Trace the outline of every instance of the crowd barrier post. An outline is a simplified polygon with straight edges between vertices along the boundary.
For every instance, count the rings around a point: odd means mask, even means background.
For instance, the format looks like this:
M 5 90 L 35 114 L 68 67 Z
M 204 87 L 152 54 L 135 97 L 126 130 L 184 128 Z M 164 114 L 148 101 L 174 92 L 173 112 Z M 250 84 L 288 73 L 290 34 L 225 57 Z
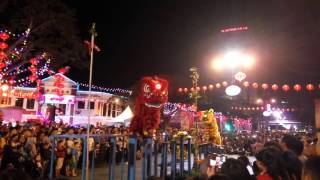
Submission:
M 180 176 L 182 177 L 184 174 L 184 136 L 181 136 L 180 139 Z
M 137 141 L 136 137 L 129 137 L 129 145 L 128 162 L 128 180 L 135 180 L 136 161 L 137 142 Z
M 91 162 L 91 166 L 90 179 L 93 180 L 94 180 L 94 175 L 95 161 L 95 144 L 94 144 L 92 157 Z
M 121 175 L 121 180 L 124 180 L 124 166 L 125 152 L 124 148 L 125 146 L 125 139 L 126 138 L 122 137 L 122 151 L 121 166 L 121 171 L 120 169 Z
M 173 140 L 171 142 L 171 150 L 172 148 L 171 155 L 171 179 L 173 180 L 175 179 L 176 171 L 176 142 L 177 141 Z
M 83 143 L 83 147 L 82 162 L 82 175 L 81 179 L 84 180 L 85 180 L 86 176 L 86 161 L 87 145 L 87 138 L 85 135 L 83 138 L 82 136 Z
M 147 152 L 146 156 L 147 160 L 146 158 L 147 162 L 147 177 L 151 176 L 151 152 L 152 154 L 151 149 L 152 143 L 152 139 L 153 138 L 149 137 L 145 140 L 147 140 L 146 144 L 147 148 L 146 154 Z
M 110 139 L 110 144 L 111 148 L 110 155 L 111 155 L 109 161 L 109 180 L 114 180 L 115 174 L 115 160 L 116 156 L 115 158 L 116 154 L 116 138 L 115 136 L 111 136 Z
M 161 166 L 161 172 L 160 177 L 165 177 L 167 173 L 167 144 L 168 138 L 166 134 L 164 136 L 164 142 L 162 144 L 162 151 Z
M 188 175 L 191 175 L 191 137 L 188 137 L 188 142 L 187 146 L 188 152 Z
M 158 174 L 158 142 L 156 139 L 154 142 L 154 176 L 157 176 Z
M 53 137 L 52 140 L 53 143 L 52 144 L 51 156 L 50 161 L 50 166 L 49 179 L 52 179 L 53 177 L 53 170 L 56 169 L 52 166 L 54 166 L 55 152 L 55 137 Z

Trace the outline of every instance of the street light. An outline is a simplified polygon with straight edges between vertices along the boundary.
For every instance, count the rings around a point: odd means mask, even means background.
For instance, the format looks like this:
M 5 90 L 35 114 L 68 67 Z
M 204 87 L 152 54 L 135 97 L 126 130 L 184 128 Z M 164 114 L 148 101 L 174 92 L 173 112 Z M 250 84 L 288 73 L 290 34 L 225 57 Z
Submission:
M 234 69 L 240 66 L 247 68 L 249 68 L 253 66 L 254 62 L 254 57 L 250 55 L 236 51 L 229 51 L 231 52 L 227 52 L 224 56 L 216 58 L 212 63 L 213 68 L 217 70 L 220 70 L 226 68 L 230 69 Z

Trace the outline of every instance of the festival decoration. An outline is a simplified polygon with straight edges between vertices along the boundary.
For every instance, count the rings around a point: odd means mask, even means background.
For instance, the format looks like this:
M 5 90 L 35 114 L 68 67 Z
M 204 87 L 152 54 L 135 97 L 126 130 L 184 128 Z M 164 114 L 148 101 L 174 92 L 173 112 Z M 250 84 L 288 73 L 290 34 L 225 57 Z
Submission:
M 256 90 L 259 86 L 259 84 L 255 82 L 252 84 L 253 89 L 254 87 Z
M 236 73 L 234 77 L 236 77 L 234 78 L 240 82 L 246 78 L 246 74 L 242 72 L 237 72 L 239 73 Z
M 241 90 L 242 89 L 238 86 L 234 85 L 232 85 L 228 86 L 225 90 L 225 93 L 229 96 L 235 96 L 239 94 L 240 94 Z
M 205 129 L 204 132 L 205 132 L 204 137 L 207 142 L 213 142 L 216 144 L 220 145 L 221 143 L 221 139 L 217 123 L 216 119 L 214 115 L 214 110 L 212 109 L 210 109 L 206 111 L 202 111 L 201 114 L 200 118 L 202 122 L 203 122 L 205 126 L 204 129 Z
M 283 91 L 284 91 L 286 92 L 290 90 L 290 86 L 286 84 L 285 83 L 282 87 Z
M 264 88 L 264 90 L 268 89 L 269 85 L 265 83 L 264 82 L 261 86 L 263 90 Z
M 212 90 L 214 87 L 211 83 L 209 86 L 209 90 Z
M 307 83 L 306 88 L 308 91 L 313 91 L 315 88 L 316 87 L 312 84 L 308 84 Z
M 91 86 L 92 89 L 102 91 L 114 93 L 121 93 L 130 95 L 133 93 L 131 92 L 133 91 L 119 88 L 110 88 L 102 87 L 94 85 Z M 78 83 L 81 87 L 85 87 L 87 88 L 90 86 L 87 84 L 78 82 Z M 187 92 L 188 90 L 188 88 L 184 88 L 184 92 Z
M 301 89 L 302 89 L 300 84 L 297 84 L 293 86 L 293 89 L 297 92 L 301 91 Z
M 220 88 L 221 86 L 221 84 L 220 83 L 216 83 L 216 88 Z
M 261 106 L 233 106 L 229 109 L 236 111 L 262 111 L 266 109 L 265 107 Z M 284 112 L 293 112 L 297 110 L 296 108 L 288 108 L 280 107 L 282 108 L 278 107 L 273 107 L 272 110 L 276 110 Z
M 223 81 L 222 84 L 222 86 L 226 87 L 227 85 L 228 87 L 228 82 L 227 81 Z
M 272 90 L 276 91 L 277 89 L 278 91 L 279 86 L 277 84 L 273 84 L 272 86 Z
M 160 110 L 167 101 L 168 99 L 168 83 L 165 79 L 161 79 L 157 77 L 145 77 L 141 79 L 139 94 L 136 100 L 134 114 L 133 118 L 130 125 L 130 130 L 132 133 L 136 133 L 141 135 L 148 136 L 152 135 L 154 130 L 158 128 L 160 123 Z
M 238 31 L 244 31 L 248 30 L 248 27 L 246 26 L 241 26 L 239 27 L 234 27 L 223 29 L 220 30 L 221 33 L 235 32 Z
M 244 87 L 249 87 L 250 83 L 247 81 L 246 80 L 243 84 Z

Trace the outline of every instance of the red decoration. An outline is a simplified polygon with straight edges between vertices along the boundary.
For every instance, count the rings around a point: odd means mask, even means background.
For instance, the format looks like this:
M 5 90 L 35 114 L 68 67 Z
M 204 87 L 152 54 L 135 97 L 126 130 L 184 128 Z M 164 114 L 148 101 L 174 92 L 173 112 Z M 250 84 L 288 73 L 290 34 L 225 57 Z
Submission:
M 193 92 L 194 91 L 196 90 L 192 87 L 192 88 L 189 90 Z
M 199 91 L 200 91 L 200 87 L 196 87 L 196 90 Z
M 252 84 L 252 87 L 256 89 L 257 88 L 259 87 L 258 82 L 257 84 L 256 82 Z
M 61 68 L 57 71 L 62 74 L 68 73 L 67 72 L 71 69 L 69 68 L 71 67 L 67 66 L 63 68 Z
M 210 91 L 211 90 L 215 87 L 211 84 L 209 86 Z
M 288 91 L 290 90 L 290 86 L 286 84 L 282 86 L 282 90 L 287 92 Z
M 179 88 L 178 91 L 181 92 L 184 90 L 181 88 Z
M 31 75 L 30 77 L 29 75 L 29 80 L 32 82 L 36 81 L 38 77 L 36 76 L 38 75 Z
M 0 69 L 4 68 L 5 66 L 6 68 L 6 63 L 2 62 L 0 62 Z
M 249 87 L 250 83 L 247 81 L 246 80 L 243 84 L 243 86 L 248 87 Z
M 139 94 L 136 99 L 135 107 L 134 112 L 134 116 L 130 124 L 130 132 L 144 136 L 148 136 L 152 135 L 155 129 L 159 128 L 160 120 L 160 111 L 163 104 L 167 102 L 168 98 L 168 81 L 155 77 L 144 77 L 141 81 L 140 87 Z M 162 85 L 161 89 L 157 89 L 153 88 L 155 83 L 159 83 Z
M 203 86 L 202 88 L 205 92 L 207 90 L 207 86 Z
M 4 42 L 0 42 L 0 49 L 4 49 L 8 48 L 8 44 Z
M 6 58 L 7 58 L 7 54 L 2 51 L 0 51 L 0 60 L 2 60 Z
M 271 88 L 273 88 L 271 89 L 275 91 L 278 90 L 279 86 L 277 84 L 273 84 Z
M 38 61 L 36 58 L 32 58 L 31 60 L 30 58 L 30 63 L 33 65 L 37 65 Z
M 184 88 L 184 92 L 187 93 L 188 92 L 188 88 Z
M 227 81 L 223 81 L 222 84 L 225 88 L 228 84 Z
M 9 82 L 10 84 L 14 84 L 15 82 L 15 80 L 14 79 L 10 79 Z
M 221 84 L 220 83 L 216 83 L 216 88 L 220 88 L 221 86 Z
M 313 91 L 315 88 L 313 84 L 308 84 L 307 83 L 306 88 L 308 91 Z
M 6 32 L 2 32 L 1 34 L 0 32 L 0 39 L 3 39 L 1 40 L 6 41 L 9 37 L 9 36 Z
M 293 89 L 297 92 L 301 91 L 302 88 L 301 85 L 297 84 L 293 86 Z
M 32 65 L 33 66 L 29 67 L 30 72 L 33 74 L 35 74 L 37 72 L 37 68 L 36 67 Z
M 265 83 L 263 83 L 261 87 L 263 87 L 261 88 L 265 90 L 268 89 L 269 85 Z

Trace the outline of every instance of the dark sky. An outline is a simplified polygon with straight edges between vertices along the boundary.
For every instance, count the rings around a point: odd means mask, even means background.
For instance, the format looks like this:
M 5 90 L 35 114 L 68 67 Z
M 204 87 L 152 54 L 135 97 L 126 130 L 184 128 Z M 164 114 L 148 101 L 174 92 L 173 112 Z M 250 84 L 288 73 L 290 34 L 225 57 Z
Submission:
M 198 0 L 191 1 L 183 0 L 160 0 L 110 1 L 92 0 L 90 1 L 73 1 L 68 3 L 77 11 L 78 24 L 84 38 L 89 38 L 88 30 L 92 22 L 96 22 L 98 35 L 96 40 L 102 51 L 95 55 L 94 72 L 94 84 L 109 87 L 117 87 L 128 88 L 143 76 L 148 75 L 161 75 L 169 79 L 172 88 L 183 86 L 192 86 L 189 77 L 189 67 L 196 66 L 200 69 L 201 81 L 204 84 L 230 78 L 230 72 L 216 73 L 210 67 L 210 61 L 217 55 L 231 49 L 238 49 L 250 52 L 256 56 L 256 67 L 246 72 L 250 81 L 283 82 L 317 82 L 320 77 L 319 69 L 320 49 L 320 0 L 270 0 L 266 1 L 248 0 L 236 0 L 210 1 Z M 249 30 L 245 32 L 225 33 L 220 33 L 220 29 L 227 27 L 233 27 L 243 25 L 249 26 Z M 70 75 L 83 82 L 88 81 L 84 72 L 73 71 Z

